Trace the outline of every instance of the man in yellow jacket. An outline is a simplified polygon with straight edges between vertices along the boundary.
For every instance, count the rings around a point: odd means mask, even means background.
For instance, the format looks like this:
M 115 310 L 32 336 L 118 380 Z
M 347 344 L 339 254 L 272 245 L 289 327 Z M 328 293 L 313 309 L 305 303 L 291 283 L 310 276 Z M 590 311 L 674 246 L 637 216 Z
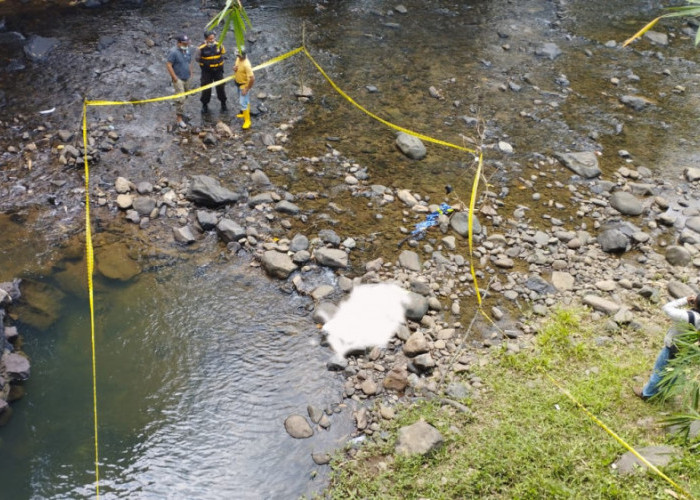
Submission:
M 233 68 L 234 72 L 234 80 L 237 86 L 241 113 L 236 116 L 239 118 L 243 118 L 244 122 L 242 128 L 247 130 L 250 126 L 250 90 L 254 83 L 255 79 L 251 64 L 247 57 L 245 47 L 241 47 L 238 53 L 235 64 Z

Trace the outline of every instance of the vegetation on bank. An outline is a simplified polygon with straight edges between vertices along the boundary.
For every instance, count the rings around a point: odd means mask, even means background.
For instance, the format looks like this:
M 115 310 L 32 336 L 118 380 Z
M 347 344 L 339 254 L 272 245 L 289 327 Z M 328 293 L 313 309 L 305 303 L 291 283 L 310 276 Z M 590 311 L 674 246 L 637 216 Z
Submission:
M 578 310 L 560 310 L 544 323 L 535 339 L 533 349 L 510 355 L 504 350 L 490 355 L 490 362 L 474 370 L 486 386 L 478 400 L 462 400 L 473 412 L 469 414 L 443 404 L 437 399 L 427 400 L 407 408 L 386 426 L 387 433 L 356 450 L 349 450 L 334 459 L 330 496 L 337 499 L 368 498 L 395 499 L 510 498 L 604 498 L 627 499 L 650 498 L 681 498 L 668 483 L 654 473 L 641 470 L 626 476 L 620 475 L 612 465 L 626 450 L 565 396 L 542 371 L 557 380 L 583 405 L 634 448 L 671 443 L 682 449 L 680 458 L 660 470 L 696 496 L 700 496 L 700 468 L 691 443 L 666 433 L 659 420 L 675 410 L 671 401 L 642 402 L 630 391 L 634 377 L 647 377 L 663 338 L 652 339 L 651 346 L 644 331 L 605 332 L 605 324 L 591 322 L 588 313 Z M 402 457 L 394 454 L 398 428 L 415 422 L 421 417 L 441 432 L 445 440 L 441 448 L 429 456 Z M 616 338 L 611 341 L 602 339 L 606 334 Z

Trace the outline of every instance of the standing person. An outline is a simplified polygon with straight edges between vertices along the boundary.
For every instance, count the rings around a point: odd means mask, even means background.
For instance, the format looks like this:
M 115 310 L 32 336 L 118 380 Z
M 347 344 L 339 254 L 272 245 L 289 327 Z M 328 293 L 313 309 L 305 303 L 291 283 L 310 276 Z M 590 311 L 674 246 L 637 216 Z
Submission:
M 654 366 L 653 371 L 647 383 L 643 388 L 637 387 L 633 388 L 634 394 L 643 400 L 646 400 L 658 393 L 658 385 L 663 377 L 665 368 L 669 360 L 675 358 L 678 350 L 675 344 L 675 337 L 683 333 L 683 325 L 679 323 L 689 323 L 696 328 L 700 327 L 700 295 L 694 296 L 683 297 L 667 303 L 663 307 L 663 311 L 673 320 L 678 323 L 669 329 L 664 339 L 664 346 L 658 356 Z M 682 309 L 686 305 L 693 309 Z
M 179 94 L 191 89 L 192 61 L 192 56 L 189 45 L 189 39 L 187 35 L 183 34 L 177 37 L 177 46 L 170 51 L 167 59 L 166 66 L 172 80 L 175 94 Z M 178 125 L 182 128 L 186 128 L 187 125 L 183 119 L 183 111 L 185 96 L 175 99 L 176 116 Z
M 250 126 L 250 97 L 249 92 L 255 81 L 255 79 L 251 64 L 247 57 L 247 54 L 244 46 L 242 46 L 239 51 L 233 68 L 235 77 L 235 82 L 238 89 L 239 102 L 241 111 L 236 118 L 243 118 L 244 122 L 242 128 L 247 130 Z
M 212 31 L 207 31 L 204 33 L 205 43 L 199 46 L 194 59 L 199 63 L 201 70 L 201 86 L 220 80 L 224 78 L 224 60 L 226 51 L 223 45 L 216 42 L 216 34 Z M 220 102 L 221 107 L 221 111 L 226 111 L 227 107 L 226 103 L 227 99 L 225 91 L 225 84 L 221 84 L 216 86 L 217 97 Z M 203 90 L 200 99 L 202 103 L 202 113 L 208 112 L 208 104 L 211 98 L 211 88 Z

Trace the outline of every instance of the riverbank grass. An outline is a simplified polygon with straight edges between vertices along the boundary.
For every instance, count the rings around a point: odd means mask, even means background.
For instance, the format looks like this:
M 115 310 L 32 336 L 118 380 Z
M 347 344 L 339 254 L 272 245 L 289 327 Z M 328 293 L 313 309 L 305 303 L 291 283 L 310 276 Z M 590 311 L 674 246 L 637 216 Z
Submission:
M 432 499 L 479 498 L 509 499 L 516 498 L 608 498 L 612 499 L 673 498 L 675 494 L 668 483 L 653 473 L 640 470 L 631 475 L 621 476 L 612 465 L 627 450 L 595 423 L 551 382 L 545 372 L 555 379 L 584 406 L 634 448 L 670 442 L 658 420 L 673 409 L 668 404 L 646 403 L 634 397 L 630 388 L 634 376 L 646 376 L 653 362 L 656 345 L 642 349 L 644 333 L 629 332 L 630 343 L 600 340 L 602 324 L 591 323 L 586 311 L 560 310 L 543 324 L 531 350 L 509 355 L 505 350 L 491 356 L 490 362 L 476 371 L 486 387 L 479 399 L 459 401 L 471 408 L 471 413 L 460 411 L 436 398 L 418 403 L 403 411 L 389 424 L 383 438 L 372 441 L 355 452 L 345 453 L 333 462 L 334 472 L 330 491 L 332 498 Z M 400 457 L 394 453 L 398 428 L 415 422 L 421 418 L 437 428 L 444 437 L 443 446 L 429 456 Z M 683 451 L 680 458 L 661 470 L 696 496 L 700 496 L 700 472 L 697 456 L 691 453 L 687 444 L 675 442 Z

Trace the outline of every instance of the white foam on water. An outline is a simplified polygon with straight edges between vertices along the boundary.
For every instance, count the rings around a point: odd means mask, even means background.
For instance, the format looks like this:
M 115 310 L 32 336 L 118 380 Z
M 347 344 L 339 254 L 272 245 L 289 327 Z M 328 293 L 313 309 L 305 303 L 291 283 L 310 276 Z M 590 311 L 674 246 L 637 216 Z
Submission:
M 354 288 L 347 300 L 341 303 L 335 315 L 322 327 L 327 336 L 328 343 L 338 356 L 344 356 L 351 352 L 377 346 L 385 346 L 396 332 L 399 327 L 405 320 L 405 307 L 409 302 L 409 292 L 394 284 L 378 284 L 360 285 Z

